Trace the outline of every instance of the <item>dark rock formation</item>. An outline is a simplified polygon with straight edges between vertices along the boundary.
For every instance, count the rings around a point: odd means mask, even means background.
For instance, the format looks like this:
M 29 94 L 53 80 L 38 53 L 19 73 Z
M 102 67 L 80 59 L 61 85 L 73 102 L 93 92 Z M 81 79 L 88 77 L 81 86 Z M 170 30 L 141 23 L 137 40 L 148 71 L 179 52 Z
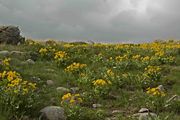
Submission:
M 16 45 L 24 42 L 25 40 L 25 38 L 20 35 L 20 31 L 18 27 L 12 26 L 0 26 L 0 45 L 1 43 L 5 44 L 9 44 Z

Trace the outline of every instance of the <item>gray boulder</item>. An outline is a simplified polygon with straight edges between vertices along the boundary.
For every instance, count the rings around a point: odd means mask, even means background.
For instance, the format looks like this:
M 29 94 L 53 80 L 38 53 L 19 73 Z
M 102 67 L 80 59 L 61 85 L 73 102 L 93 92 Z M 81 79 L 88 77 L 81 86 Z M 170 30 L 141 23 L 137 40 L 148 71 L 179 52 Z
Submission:
M 25 37 L 24 39 L 20 34 L 20 31 L 18 27 L 12 26 L 0 26 L 0 43 L 8 44 L 17 45 L 20 43 L 23 43 L 25 41 Z
M 64 109 L 62 107 L 56 106 L 48 106 L 40 110 L 41 116 L 40 114 L 39 120 L 66 120 L 66 117 L 64 113 Z
M 5 56 L 7 56 L 11 53 L 9 51 L 5 50 L 1 51 L 0 50 L 0 55 Z

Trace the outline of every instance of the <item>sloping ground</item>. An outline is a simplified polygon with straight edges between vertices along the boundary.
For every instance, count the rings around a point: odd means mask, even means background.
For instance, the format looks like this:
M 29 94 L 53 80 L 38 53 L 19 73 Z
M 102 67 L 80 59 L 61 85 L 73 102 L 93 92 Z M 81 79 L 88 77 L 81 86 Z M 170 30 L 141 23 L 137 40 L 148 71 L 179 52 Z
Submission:
M 34 41 L 26 41 L 26 44 L 17 46 L 7 45 L 0 45 L 1 73 L 5 71 L 14 71 L 18 72 L 23 80 L 33 84 L 36 83 L 36 88 L 35 90 L 28 87 L 29 92 L 22 94 L 26 90 L 23 88 L 17 91 L 15 85 L 9 87 L 10 94 L 6 91 L 6 97 L 1 94 L 1 98 L 8 98 L 7 105 L 2 99 L 0 104 L 2 109 L 1 112 L 2 119 L 7 119 L 10 117 L 14 119 L 19 119 L 23 116 L 29 116 L 29 118 L 36 118 L 40 115 L 39 111 L 44 107 L 52 105 L 61 106 L 64 108 L 68 120 L 100 120 L 105 119 L 134 120 L 133 114 L 137 113 L 142 108 L 147 108 L 158 115 L 158 120 L 180 120 L 179 112 L 180 106 L 179 100 L 173 100 L 168 103 L 167 101 L 174 95 L 180 95 L 180 46 L 178 42 L 172 42 L 172 41 L 165 43 L 157 42 L 146 44 L 137 45 L 129 44 L 120 44 L 116 45 L 104 44 L 66 43 L 58 43 L 51 41 L 44 43 L 38 43 Z M 1 83 L 1 91 L 5 90 L 8 87 L 2 87 L 9 84 Z M 3 74 L 0 74 L 2 82 L 3 81 L 10 78 L 2 77 Z M 158 85 L 162 85 L 164 90 L 158 89 Z M 23 86 L 23 83 L 19 82 L 16 86 Z M 7 58 L 12 58 L 8 60 L 3 64 L 3 61 Z M 19 103 L 17 105 L 17 101 L 24 101 Z

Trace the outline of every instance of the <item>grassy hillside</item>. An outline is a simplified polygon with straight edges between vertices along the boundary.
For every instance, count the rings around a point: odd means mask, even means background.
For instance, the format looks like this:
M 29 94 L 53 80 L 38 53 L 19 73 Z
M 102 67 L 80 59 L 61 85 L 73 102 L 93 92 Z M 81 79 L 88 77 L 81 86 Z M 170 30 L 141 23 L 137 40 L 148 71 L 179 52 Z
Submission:
M 52 105 L 62 106 L 65 110 L 68 120 L 102 120 L 106 118 L 124 120 L 137 120 L 132 116 L 142 108 L 147 108 L 158 115 L 158 120 L 180 120 L 180 103 L 178 99 L 167 102 L 173 95 L 180 96 L 180 45 L 179 41 L 156 42 L 140 44 L 99 44 L 73 43 L 57 42 L 53 41 L 41 42 L 27 40 L 25 44 L 16 46 L 8 45 L 0 45 L 0 51 L 9 51 L 6 53 L 0 53 L 0 60 L 1 58 L 0 69 L 0 119 L 15 119 L 19 120 L 24 116 L 28 116 L 33 119 L 37 119 L 39 115 L 39 111 L 44 107 Z M 58 87 L 66 88 L 66 90 L 58 89 Z

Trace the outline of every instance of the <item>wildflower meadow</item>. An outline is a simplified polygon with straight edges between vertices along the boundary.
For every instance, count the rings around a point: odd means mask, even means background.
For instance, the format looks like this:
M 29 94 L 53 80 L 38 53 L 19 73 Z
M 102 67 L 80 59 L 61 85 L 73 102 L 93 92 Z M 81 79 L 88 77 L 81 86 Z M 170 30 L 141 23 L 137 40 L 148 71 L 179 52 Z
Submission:
M 148 43 L 132 44 L 114 44 L 96 43 L 74 42 L 69 43 L 51 40 L 45 41 L 28 40 L 23 44 L 15 46 L 2 44 L 0 46 L 0 51 L 7 51 L 10 53 L 4 54 L 0 54 L 0 120 L 34 120 L 45 119 L 38 117 L 42 114 L 38 111 L 47 106 L 57 106 L 62 107 L 67 120 L 138 120 L 139 118 L 134 115 L 142 108 L 146 108 L 151 111 L 157 116 L 151 120 L 180 120 L 180 41 L 171 40 L 163 41 L 156 41 Z

